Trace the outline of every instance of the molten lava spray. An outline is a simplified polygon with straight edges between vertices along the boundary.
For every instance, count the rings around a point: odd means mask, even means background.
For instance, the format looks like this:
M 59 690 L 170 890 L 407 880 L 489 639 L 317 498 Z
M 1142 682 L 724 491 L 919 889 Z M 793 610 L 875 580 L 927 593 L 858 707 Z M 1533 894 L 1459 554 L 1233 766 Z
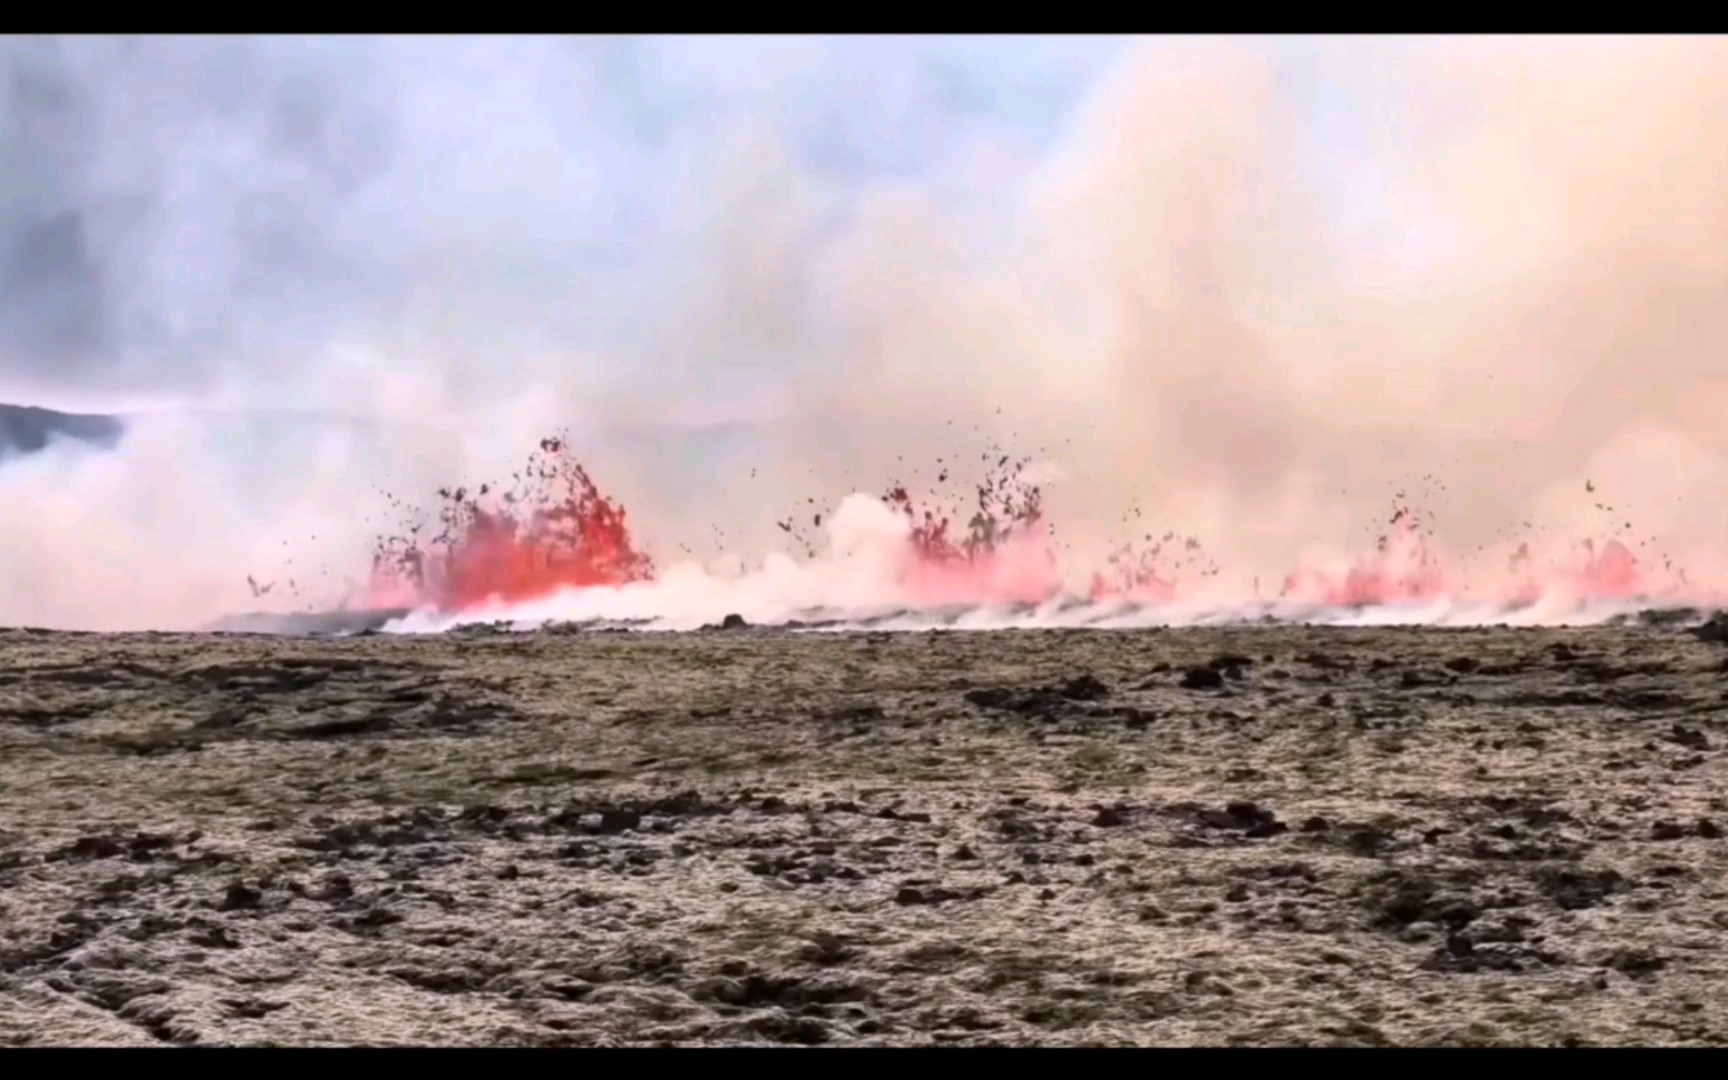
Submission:
M 1100 567 L 1066 560 L 1044 508 L 1044 487 L 1029 477 L 1030 459 L 988 450 L 970 504 L 953 501 L 943 492 L 959 469 L 941 460 L 935 484 L 920 498 L 903 483 L 892 483 L 880 498 L 854 494 L 840 509 L 816 508 L 806 520 L 828 536 L 812 536 L 794 515 L 778 523 L 803 548 L 803 564 L 781 562 L 725 579 L 686 563 L 659 579 L 621 504 L 603 493 L 561 436 L 543 439 L 506 490 L 488 484 L 439 488 L 438 532 L 423 544 L 423 519 L 376 541 L 369 603 L 422 609 L 416 625 L 448 626 L 472 618 L 618 618 L 677 626 L 680 604 L 707 590 L 708 615 L 719 618 L 718 604 L 751 604 L 758 620 L 803 622 L 811 614 L 834 626 L 892 615 L 988 618 L 987 611 L 1065 611 L 1068 623 L 1100 622 L 1132 609 L 1140 622 L 1261 614 L 1349 619 L 1352 613 L 1403 610 L 1436 619 L 1435 606 L 1465 606 L 1471 618 L 1547 609 L 1546 616 L 1614 613 L 1604 603 L 1683 601 L 1684 575 L 1643 565 L 1621 539 L 1583 540 L 1567 556 L 1538 564 L 1526 539 L 1507 557 L 1503 574 L 1482 576 L 1482 564 L 1448 558 L 1433 538 L 1435 515 L 1401 490 L 1373 547 L 1340 569 L 1299 565 L 1286 574 L 1274 597 L 1223 596 L 1208 586 L 1219 574 L 1198 538 L 1148 534 L 1113 549 Z M 787 576 L 802 577 L 807 598 L 802 605 L 784 600 Z M 848 601 L 832 586 L 837 575 L 853 590 Z M 763 596 L 783 594 L 764 609 Z
M 537 599 L 565 589 L 620 585 L 653 579 L 653 561 L 636 549 L 624 509 L 600 491 L 584 467 L 568 455 L 564 437 L 543 438 L 523 468 L 512 476 L 513 486 L 499 491 L 488 485 L 439 489 L 438 533 L 423 546 L 418 537 L 421 526 L 376 541 L 369 602 L 383 608 L 405 603 L 428 604 L 444 612 L 462 612 L 486 603 L 513 603 Z

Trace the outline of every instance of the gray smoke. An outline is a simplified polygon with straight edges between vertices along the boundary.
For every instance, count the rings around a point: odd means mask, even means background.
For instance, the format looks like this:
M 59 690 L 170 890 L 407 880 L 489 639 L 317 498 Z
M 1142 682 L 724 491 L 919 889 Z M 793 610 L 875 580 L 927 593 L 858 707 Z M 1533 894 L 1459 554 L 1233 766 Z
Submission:
M 1598 536 L 1628 517 L 1703 568 L 1720 569 L 1724 232 L 1724 44 L 1718 39 L 1044 42 L 151 38 L 6 41 L 0 276 L 0 399 L 130 417 L 118 454 L 66 446 L 0 467 L 6 563 L 0 621 L 162 625 L 246 606 L 246 574 L 320 572 L 334 597 L 381 523 L 377 484 L 413 497 L 439 484 L 504 477 L 547 429 L 568 424 L 602 484 L 624 498 L 663 557 L 723 522 L 728 548 L 756 553 L 776 540 L 773 520 L 808 493 L 832 502 L 938 456 L 974 455 L 991 438 L 1046 457 L 1052 508 L 1072 539 L 1102 543 L 1130 502 L 1167 527 L 1198 533 L 1241 582 L 1358 552 L 1397 486 L 1427 472 L 1445 477 L 1446 541 L 1460 552 L 1537 519 L 1558 537 Z M 1325 120 L 1342 99 L 1367 135 L 1346 147 Z

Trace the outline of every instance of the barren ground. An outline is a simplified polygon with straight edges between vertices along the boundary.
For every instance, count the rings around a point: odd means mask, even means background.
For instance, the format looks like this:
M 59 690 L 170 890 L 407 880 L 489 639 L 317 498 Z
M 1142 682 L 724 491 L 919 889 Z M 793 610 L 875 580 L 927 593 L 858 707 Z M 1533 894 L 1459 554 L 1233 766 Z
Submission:
M 1728 1043 L 1728 845 L 1727 650 L 1668 627 L 1542 632 L 1284 629 L 802 635 L 749 630 L 688 635 L 559 633 L 305 639 L 0 632 L 0 1045 L 77 1044 L 1569 1044 Z

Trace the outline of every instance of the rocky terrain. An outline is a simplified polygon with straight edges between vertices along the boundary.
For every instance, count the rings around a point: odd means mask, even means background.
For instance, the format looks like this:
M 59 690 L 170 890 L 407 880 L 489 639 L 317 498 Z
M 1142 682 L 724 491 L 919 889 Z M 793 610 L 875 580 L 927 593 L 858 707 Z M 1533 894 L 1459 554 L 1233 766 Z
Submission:
M 1728 769 L 1728 647 L 1690 630 L 1656 626 L 1566 631 L 1250 628 L 1172 631 L 802 635 L 747 629 L 683 635 L 543 631 L 333 639 L 0 632 L 0 1045 L 1237 1044 L 1717 1044 L 1728 1042 Z

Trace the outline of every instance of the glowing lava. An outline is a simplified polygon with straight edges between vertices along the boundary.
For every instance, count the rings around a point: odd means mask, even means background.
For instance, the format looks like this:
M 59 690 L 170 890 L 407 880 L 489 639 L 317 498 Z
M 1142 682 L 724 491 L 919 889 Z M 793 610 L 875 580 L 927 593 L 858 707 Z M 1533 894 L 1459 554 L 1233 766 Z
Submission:
M 1293 573 L 1284 581 L 1284 597 L 1334 606 L 1355 608 L 1392 603 L 1433 600 L 1446 594 L 1449 588 L 1438 557 L 1433 551 L 1418 514 L 1398 497 L 1395 501 L 1389 532 L 1377 537 L 1374 553 L 1358 559 L 1341 578 L 1310 570 Z
M 602 493 L 583 466 L 569 457 L 563 438 L 546 438 L 514 479 L 517 486 L 500 496 L 491 487 L 440 489 L 439 535 L 422 547 L 417 529 L 377 541 L 373 559 L 372 590 L 374 603 L 430 604 L 445 612 L 459 612 L 492 602 L 512 603 L 543 597 L 563 589 L 621 585 L 653 579 L 653 562 L 635 547 L 624 508 Z
M 1029 462 L 1000 455 L 976 492 L 976 508 L 968 520 L 964 536 L 956 538 L 952 532 L 955 518 L 946 509 L 919 506 L 903 484 L 893 484 L 882 500 L 905 518 L 910 528 L 909 555 L 902 584 L 914 602 L 922 605 L 971 604 L 1038 604 L 1057 597 L 1062 586 L 1044 522 L 1041 488 L 1025 477 Z M 938 482 L 947 480 L 944 470 Z
M 1192 537 L 1184 539 L 1179 554 L 1171 558 L 1165 554 L 1179 538 L 1170 531 L 1155 541 L 1149 533 L 1142 540 L 1148 547 L 1138 548 L 1132 543 L 1120 546 L 1107 558 L 1107 570 L 1093 573 L 1087 597 L 1094 601 L 1124 599 L 1146 604 L 1166 603 L 1177 599 L 1181 573 L 1204 567 L 1202 549 L 1198 540 Z M 1216 574 L 1216 568 L 1200 569 L 1202 576 Z
M 507 493 L 486 486 L 439 490 L 438 535 L 422 543 L 422 524 L 376 541 L 370 598 L 374 607 L 430 607 L 449 615 L 543 599 L 564 590 L 622 586 L 655 581 L 655 565 L 638 547 L 623 507 L 603 494 L 583 466 L 570 458 L 563 438 L 542 440 Z M 903 548 L 893 550 L 879 587 L 884 601 L 918 609 L 1042 605 L 1064 597 L 1063 579 L 1040 487 L 1027 476 L 1029 462 L 993 450 L 983 455 L 985 477 L 968 500 L 948 499 L 938 489 L 950 479 L 946 466 L 925 496 L 916 498 L 905 484 L 893 483 L 880 500 L 904 525 Z M 1431 514 L 1419 513 L 1399 492 L 1387 527 L 1363 556 L 1336 566 L 1303 566 L 1284 577 L 1279 599 L 1343 610 L 1459 599 L 1503 608 L 1528 606 L 1547 596 L 1574 603 L 1646 599 L 1672 577 L 1641 563 L 1621 540 L 1575 546 L 1570 554 L 1538 562 L 1525 542 L 1499 568 L 1444 559 L 1433 536 Z M 1140 544 L 1120 546 L 1090 578 L 1085 599 L 1157 606 L 1197 599 L 1196 580 L 1220 575 L 1195 538 L 1147 533 Z M 820 529 L 827 516 L 813 497 L 803 515 L 779 523 L 816 562 L 824 557 L 802 530 L 802 520 Z

